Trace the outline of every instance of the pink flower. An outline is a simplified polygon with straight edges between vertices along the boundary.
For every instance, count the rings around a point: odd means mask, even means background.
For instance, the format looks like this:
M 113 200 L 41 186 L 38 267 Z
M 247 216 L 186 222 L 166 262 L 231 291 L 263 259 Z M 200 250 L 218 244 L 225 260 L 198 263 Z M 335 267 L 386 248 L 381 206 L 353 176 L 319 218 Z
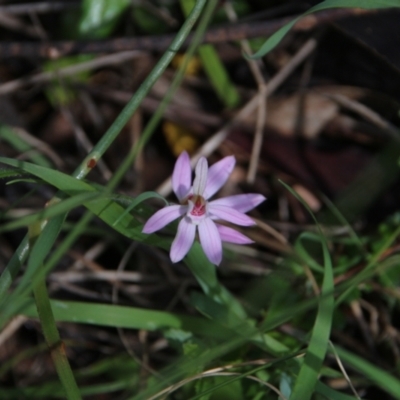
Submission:
M 172 187 L 181 205 L 170 205 L 155 213 L 147 222 L 142 231 L 149 234 L 161 229 L 174 220 L 183 216 L 178 226 L 177 234 L 171 246 L 170 255 L 171 260 L 175 263 L 183 259 L 190 249 L 194 241 L 197 228 L 201 245 L 208 259 L 215 265 L 219 265 L 222 259 L 222 241 L 238 244 L 248 244 L 254 242 L 234 229 L 215 223 L 214 220 L 224 220 L 242 226 L 256 225 L 254 221 L 249 217 L 245 213 L 264 201 L 265 197 L 260 194 L 245 194 L 226 197 L 209 202 L 208 200 L 225 184 L 235 165 L 235 157 L 229 156 L 224 158 L 209 168 L 207 161 L 204 157 L 200 158 L 195 169 L 195 178 L 192 186 L 190 159 L 187 153 L 183 152 L 176 161 L 172 177 Z

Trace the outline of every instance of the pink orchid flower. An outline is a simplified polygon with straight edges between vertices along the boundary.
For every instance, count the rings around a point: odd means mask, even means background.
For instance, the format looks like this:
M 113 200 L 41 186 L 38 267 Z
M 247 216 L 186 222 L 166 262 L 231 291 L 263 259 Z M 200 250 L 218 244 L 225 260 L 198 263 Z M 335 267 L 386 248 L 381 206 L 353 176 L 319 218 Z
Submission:
M 217 224 L 214 220 L 222 220 L 242 226 L 256 225 L 254 221 L 245 213 L 264 201 L 265 197 L 260 194 L 250 194 L 234 195 L 209 202 L 208 200 L 225 184 L 235 165 L 235 158 L 229 155 L 208 168 L 207 158 L 201 157 L 198 162 L 195 169 L 195 178 L 191 187 L 192 175 L 189 156 L 184 151 L 176 161 L 172 177 L 172 184 L 174 192 L 179 200 L 180 204 L 168 206 L 155 213 L 147 222 L 143 228 L 143 232 L 149 234 L 161 229 L 174 220 L 183 216 L 179 223 L 177 233 L 170 250 L 170 259 L 175 263 L 183 259 L 190 249 L 194 241 L 197 228 L 201 245 L 208 259 L 215 265 L 219 265 L 222 259 L 222 241 L 237 244 L 247 244 L 254 242 L 239 232 L 226 226 Z

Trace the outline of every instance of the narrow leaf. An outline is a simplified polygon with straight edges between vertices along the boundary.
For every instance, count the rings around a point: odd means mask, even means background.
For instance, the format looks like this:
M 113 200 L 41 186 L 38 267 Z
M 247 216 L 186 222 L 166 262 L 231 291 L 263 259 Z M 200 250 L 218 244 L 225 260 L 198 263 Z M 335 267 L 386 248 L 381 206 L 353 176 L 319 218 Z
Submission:
M 302 18 L 310 14 L 320 11 L 332 8 L 351 8 L 374 9 L 396 7 L 400 7 L 400 2 L 397 0 L 377 0 L 373 1 L 369 0 L 326 0 L 321 3 L 313 7 L 309 10 L 282 27 L 267 39 L 267 40 L 255 54 L 250 57 L 254 59 L 262 57 L 273 49 L 296 23 Z

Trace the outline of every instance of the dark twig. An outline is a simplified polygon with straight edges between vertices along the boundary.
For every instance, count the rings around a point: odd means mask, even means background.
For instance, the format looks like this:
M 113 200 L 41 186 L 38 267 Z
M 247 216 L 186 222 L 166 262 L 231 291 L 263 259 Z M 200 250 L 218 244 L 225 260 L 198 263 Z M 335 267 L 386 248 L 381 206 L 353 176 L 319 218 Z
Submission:
M 165 51 L 170 45 L 176 33 L 159 36 L 151 36 L 127 38 L 119 38 L 110 40 L 81 42 L 75 41 L 64 41 L 48 43 L 30 42 L 9 42 L 0 43 L 0 57 L 18 56 L 31 57 L 56 58 L 62 56 L 79 53 L 101 53 L 116 52 L 130 50 Z M 204 37 L 203 43 L 209 43 L 213 44 L 265 36 L 270 35 L 285 24 L 293 20 L 294 16 L 292 17 L 284 18 L 268 21 L 245 23 L 236 23 L 213 28 L 207 31 Z M 293 29 L 295 31 L 305 31 L 310 30 L 319 25 L 336 21 L 343 18 L 358 15 L 363 15 L 375 12 L 377 10 L 365 10 L 361 12 L 359 9 L 333 9 L 303 18 Z M 188 39 L 185 43 L 186 47 L 191 41 L 193 36 L 189 35 Z
M 81 3 L 77 1 L 54 2 L 50 0 L 51 1 L 46 2 L 9 5 L 0 6 L 0 13 L 4 13 L 17 15 L 21 15 L 33 13 L 47 13 L 59 11 L 62 11 L 66 9 L 80 6 Z

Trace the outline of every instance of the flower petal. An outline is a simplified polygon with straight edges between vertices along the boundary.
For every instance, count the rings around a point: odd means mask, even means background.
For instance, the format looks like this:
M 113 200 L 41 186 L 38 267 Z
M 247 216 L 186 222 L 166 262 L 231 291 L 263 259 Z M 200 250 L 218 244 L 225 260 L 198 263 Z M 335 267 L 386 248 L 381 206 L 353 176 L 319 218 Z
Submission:
M 194 241 L 195 236 L 196 226 L 189 222 L 187 218 L 183 218 L 178 225 L 178 229 L 177 234 L 172 244 L 170 251 L 170 257 L 172 262 L 175 263 L 181 261 L 189 251 Z
M 188 153 L 184 150 L 178 158 L 175 164 L 174 170 L 172 176 L 172 184 L 173 190 L 175 194 L 180 202 L 187 196 L 191 186 L 191 170 L 190 159 Z
M 218 266 L 222 259 L 222 245 L 220 236 L 216 224 L 209 218 L 207 218 L 198 226 L 200 242 L 205 254 L 210 261 L 212 263 Z
M 174 220 L 181 216 L 187 212 L 187 206 L 175 205 L 171 205 L 173 206 L 168 206 L 158 211 L 151 217 L 149 219 L 144 226 L 142 232 L 148 234 L 152 233 L 161 229 Z
M 206 200 L 215 194 L 225 183 L 232 172 L 236 161 L 234 156 L 227 156 L 218 162 L 212 165 L 209 169 L 206 187 L 203 196 Z
M 255 242 L 249 238 L 241 233 L 231 228 L 222 225 L 216 224 L 221 240 L 224 242 L 232 243 L 237 244 L 250 244 Z
M 206 186 L 208 171 L 208 165 L 207 161 L 205 157 L 201 157 L 198 161 L 195 170 L 195 178 L 193 184 L 193 194 L 203 196 L 204 191 Z
M 215 204 L 213 202 L 209 204 L 209 214 L 212 219 L 219 219 L 227 221 L 237 225 L 244 226 L 248 226 L 255 225 L 255 222 L 249 217 L 245 214 L 236 210 L 233 208 L 221 205 Z
M 263 195 L 259 194 L 243 194 L 237 195 L 230 196 L 212 201 L 210 204 L 221 205 L 233 208 L 238 211 L 245 213 L 250 210 L 256 207 L 266 199 Z

